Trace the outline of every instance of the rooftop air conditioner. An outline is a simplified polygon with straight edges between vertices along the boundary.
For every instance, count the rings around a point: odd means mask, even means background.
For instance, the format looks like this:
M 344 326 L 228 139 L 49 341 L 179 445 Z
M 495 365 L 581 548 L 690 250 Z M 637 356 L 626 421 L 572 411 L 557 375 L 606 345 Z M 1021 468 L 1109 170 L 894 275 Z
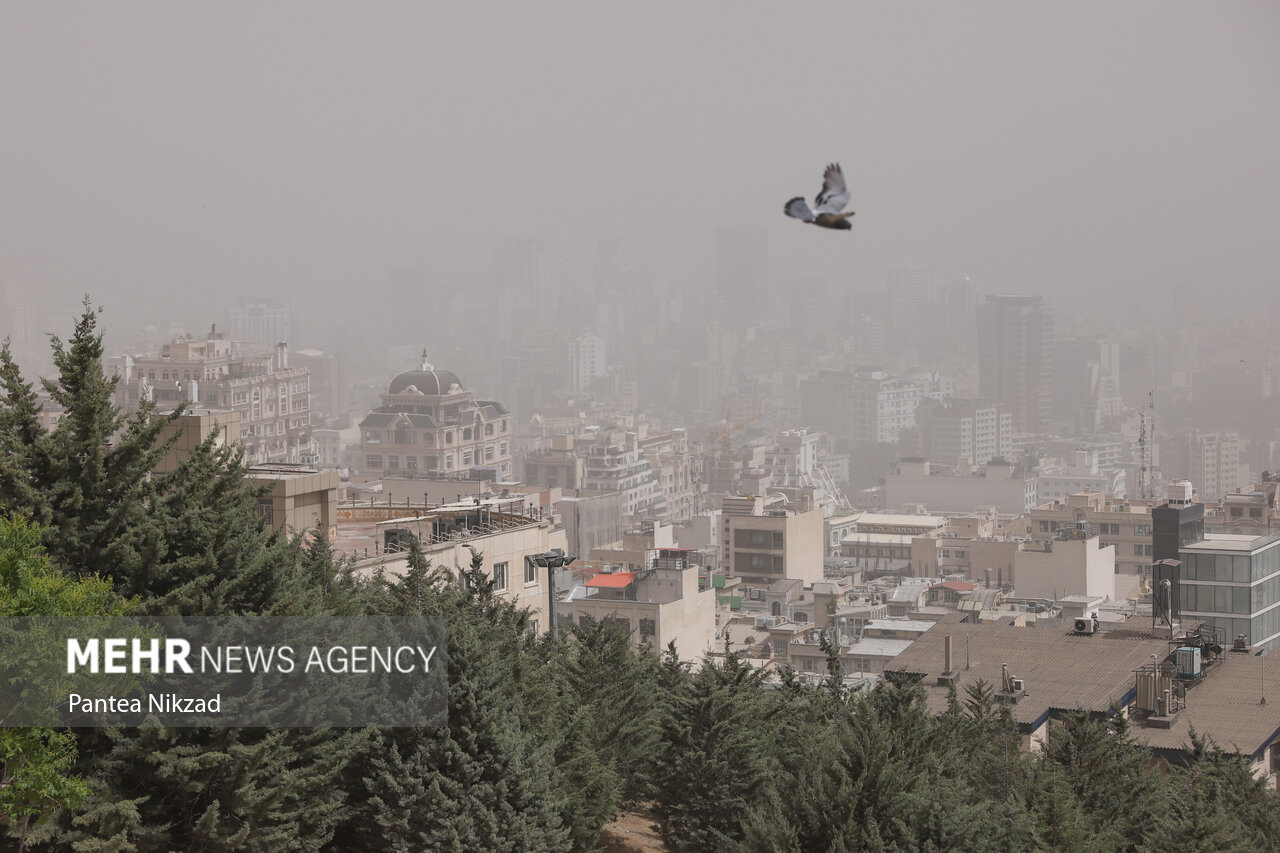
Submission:
M 1074 629 L 1075 633 L 1085 635 L 1090 635 L 1094 633 L 1098 630 L 1098 622 L 1096 618 L 1082 617 L 1074 619 Z

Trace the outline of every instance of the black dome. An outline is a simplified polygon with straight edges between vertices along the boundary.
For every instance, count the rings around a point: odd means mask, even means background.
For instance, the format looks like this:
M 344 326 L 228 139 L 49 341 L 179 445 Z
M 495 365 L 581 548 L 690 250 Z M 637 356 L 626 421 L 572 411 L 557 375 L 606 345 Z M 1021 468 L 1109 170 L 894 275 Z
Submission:
M 410 386 L 415 386 L 422 394 L 430 396 L 438 396 L 448 393 L 450 386 L 456 384 L 459 388 L 463 387 L 460 379 L 451 371 L 430 369 L 406 371 L 399 374 L 389 384 L 387 393 L 392 394 L 404 393 Z

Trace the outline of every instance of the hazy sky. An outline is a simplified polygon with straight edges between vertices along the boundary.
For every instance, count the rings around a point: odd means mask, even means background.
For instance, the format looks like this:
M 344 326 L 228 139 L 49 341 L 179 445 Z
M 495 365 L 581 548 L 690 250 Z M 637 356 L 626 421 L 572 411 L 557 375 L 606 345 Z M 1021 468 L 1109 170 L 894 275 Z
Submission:
M 36 306 L 89 291 L 113 313 L 147 302 L 146 314 L 190 318 L 194 306 L 222 307 L 223 294 L 278 290 L 295 298 L 312 288 L 321 300 L 380 287 L 394 268 L 420 267 L 458 286 L 490 280 L 494 245 L 505 235 L 542 235 L 561 253 L 591 257 L 598 239 L 621 236 L 639 261 L 691 286 L 712 276 L 714 226 L 725 222 L 767 225 L 772 279 L 817 275 L 839 285 L 880 286 L 892 267 L 923 267 L 974 277 L 985 290 L 1033 292 L 1078 285 L 1087 299 L 1185 281 L 1213 289 L 1280 290 L 1280 4 L 1227 2 L 897 3 L 428 2 L 298 3 L 22 3 L 0 0 L 0 279 L 27 292 Z M 827 232 L 782 218 L 785 199 L 817 192 L 823 165 L 842 162 L 857 213 L 852 233 Z

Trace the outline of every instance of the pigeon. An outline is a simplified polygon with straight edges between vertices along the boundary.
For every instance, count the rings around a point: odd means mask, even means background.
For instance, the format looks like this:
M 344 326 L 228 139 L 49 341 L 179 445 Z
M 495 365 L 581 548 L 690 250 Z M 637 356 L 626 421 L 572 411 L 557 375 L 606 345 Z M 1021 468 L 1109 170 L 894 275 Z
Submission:
M 814 207 L 812 211 L 801 195 L 786 202 L 783 212 L 788 216 L 823 227 L 840 230 L 849 230 L 853 227 L 847 218 L 854 216 L 854 212 L 842 213 L 843 208 L 848 204 L 849 197 L 841 167 L 833 163 L 825 168 L 822 188 L 815 198 Z

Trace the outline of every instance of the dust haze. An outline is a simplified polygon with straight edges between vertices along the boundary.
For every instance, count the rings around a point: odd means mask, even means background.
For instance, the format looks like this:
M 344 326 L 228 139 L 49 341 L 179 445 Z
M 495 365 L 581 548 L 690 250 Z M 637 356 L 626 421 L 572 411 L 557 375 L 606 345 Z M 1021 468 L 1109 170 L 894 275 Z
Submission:
M 646 4 L 226 3 L 194 4 L 5 4 L 0 11 L 0 325 L 26 363 L 47 371 L 46 331 L 65 333 L 84 293 L 102 306 L 113 355 L 227 322 L 229 307 L 247 298 L 286 307 L 292 345 L 342 353 L 349 381 L 375 390 L 423 350 L 522 416 L 567 394 L 562 346 L 588 330 L 607 339 L 609 370 L 637 384 L 637 406 L 678 419 L 710 418 L 753 377 L 786 373 L 793 388 L 819 367 L 867 364 L 953 374 L 960 391 L 977 392 L 974 309 L 988 293 L 1043 295 L 1056 316 L 1056 336 L 1110 335 L 1141 352 L 1124 404 L 1138 408 L 1155 385 L 1173 401 L 1190 365 L 1152 353 L 1147 341 L 1186 335 L 1270 381 L 1275 344 L 1261 337 L 1246 357 L 1238 329 L 1279 319 L 1280 100 L 1280 9 L 1269 3 L 1084 2 L 1046 8 L 1010 2 L 920 6 L 885 4 L 650 3 Z M 842 163 L 856 212 L 851 233 L 825 232 L 782 217 L 785 199 L 817 193 L 824 164 Z M 736 355 L 739 373 L 703 400 L 685 367 L 716 360 L 724 338 L 739 355 L 758 341 L 773 353 L 754 368 Z M 914 327 L 913 280 L 943 320 Z M 1204 322 L 1230 338 L 1221 346 L 1205 338 Z M 538 388 L 520 404 L 518 383 Z M 546 370 L 528 367 L 544 351 Z

